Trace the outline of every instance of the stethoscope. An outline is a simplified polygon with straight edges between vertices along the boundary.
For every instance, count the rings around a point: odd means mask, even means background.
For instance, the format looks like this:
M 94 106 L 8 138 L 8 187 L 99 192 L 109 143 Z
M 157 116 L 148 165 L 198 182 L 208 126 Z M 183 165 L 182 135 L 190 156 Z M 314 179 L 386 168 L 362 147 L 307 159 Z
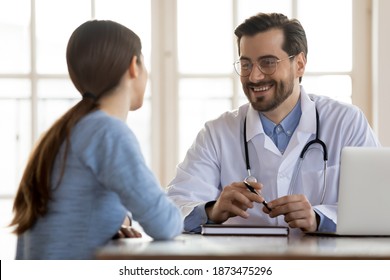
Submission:
M 319 138 L 319 133 L 320 127 L 318 110 L 316 108 L 316 137 L 305 145 L 300 154 L 297 167 L 290 184 L 290 188 L 289 194 L 292 194 L 294 190 L 296 183 L 298 173 L 299 174 L 301 167 L 303 161 L 306 153 L 312 144 L 317 144 L 321 145 L 323 152 L 324 169 L 323 188 L 321 197 L 320 204 L 323 204 L 324 199 L 327 185 L 326 184 L 326 175 L 327 169 L 328 153 L 326 144 Z M 244 122 L 244 141 L 245 155 L 246 167 L 248 176 L 243 180 L 249 182 L 257 182 L 257 179 L 251 174 L 251 170 L 249 158 L 248 146 L 246 134 L 246 116 Z

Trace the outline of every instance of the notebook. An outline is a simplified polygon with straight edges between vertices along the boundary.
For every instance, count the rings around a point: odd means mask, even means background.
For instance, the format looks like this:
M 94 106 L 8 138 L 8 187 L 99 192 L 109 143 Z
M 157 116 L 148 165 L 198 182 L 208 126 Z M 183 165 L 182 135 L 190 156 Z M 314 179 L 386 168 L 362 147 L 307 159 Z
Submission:
M 201 233 L 204 235 L 272 235 L 287 236 L 289 232 L 289 228 L 281 226 L 265 226 L 243 225 L 221 224 L 205 224 L 201 226 L 202 230 Z
M 390 147 L 383 147 L 379 148 L 369 147 L 347 147 L 342 150 L 341 159 L 339 190 L 337 227 L 335 235 L 354 236 L 383 236 L 390 235 Z

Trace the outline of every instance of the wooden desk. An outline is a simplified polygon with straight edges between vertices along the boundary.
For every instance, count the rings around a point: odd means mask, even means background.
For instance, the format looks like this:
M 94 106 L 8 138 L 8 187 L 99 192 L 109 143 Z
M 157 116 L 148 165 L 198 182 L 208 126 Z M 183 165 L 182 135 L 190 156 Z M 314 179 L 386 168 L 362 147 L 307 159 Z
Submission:
M 183 234 L 171 241 L 154 241 L 148 237 L 137 239 L 122 239 L 113 241 L 102 249 L 98 250 L 96 257 L 99 259 L 136 259 L 140 260 L 163 259 L 175 260 L 186 259 L 295 259 L 305 260 L 306 259 L 390 259 L 390 237 L 338 237 L 310 236 L 302 234 L 290 235 L 288 237 L 250 236 L 205 236 L 197 234 Z

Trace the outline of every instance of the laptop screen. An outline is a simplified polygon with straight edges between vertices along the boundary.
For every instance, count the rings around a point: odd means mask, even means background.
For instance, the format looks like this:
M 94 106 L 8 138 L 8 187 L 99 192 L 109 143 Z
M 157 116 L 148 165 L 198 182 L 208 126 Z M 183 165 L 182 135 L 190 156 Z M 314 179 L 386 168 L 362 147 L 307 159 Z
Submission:
M 390 147 L 386 148 L 368 147 L 347 147 L 342 150 L 340 176 L 338 206 L 337 233 L 347 235 L 390 235 Z

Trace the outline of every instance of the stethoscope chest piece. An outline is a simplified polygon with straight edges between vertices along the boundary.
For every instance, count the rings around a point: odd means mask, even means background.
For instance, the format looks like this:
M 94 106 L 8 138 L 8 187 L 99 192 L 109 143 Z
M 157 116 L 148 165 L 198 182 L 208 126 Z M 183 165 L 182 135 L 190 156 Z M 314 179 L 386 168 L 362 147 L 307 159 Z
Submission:
M 250 171 L 249 170 L 248 175 L 244 180 L 248 182 L 252 182 L 257 183 L 257 180 L 254 176 L 250 175 Z

